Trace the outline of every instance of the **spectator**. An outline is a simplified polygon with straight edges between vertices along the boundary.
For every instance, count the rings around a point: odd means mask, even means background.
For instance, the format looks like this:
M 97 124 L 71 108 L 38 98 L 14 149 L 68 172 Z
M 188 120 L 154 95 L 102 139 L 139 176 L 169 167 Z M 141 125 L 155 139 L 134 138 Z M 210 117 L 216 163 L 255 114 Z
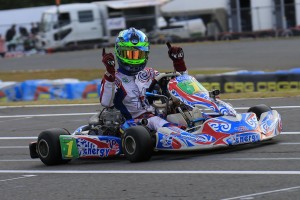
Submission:
M 5 55 L 5 42 L 4 37 L 3 39 L 1 33 L 0 36 L 0 55 L 3 59 Z
M 16 47 L 16 45 L 14 41 L 14 38 L 16 34 L 16 26 L 13 24 L 10 29 L 7 30 L 6 34 L 5 39 L 8 45 L 7 45 L 8 47 L 8 49 L 9 53 L 11 51 L 15 51 Z
M 19 27 L 19 30 L 20 36 L 25 38 L 29 36 L 29 34 L 26 28 L 24 27 Z
M 38 32 L 38 24 L 35 25 L 34 23 L 31 23 L 31 27 L 30 31 L 33 36 L 36 36 Z

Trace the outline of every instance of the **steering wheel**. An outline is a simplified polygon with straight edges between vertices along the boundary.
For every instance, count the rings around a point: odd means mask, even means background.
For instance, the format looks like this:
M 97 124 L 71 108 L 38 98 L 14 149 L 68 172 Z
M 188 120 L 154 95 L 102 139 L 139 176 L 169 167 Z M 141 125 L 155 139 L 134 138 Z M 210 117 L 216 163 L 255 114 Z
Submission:
M 165 109 L 166 113 L 169 113 L 170 107 L 172 104 L 171 96 L 167 88 L 168 83 L 172 77 L 178 76 L 181 74 L 178 72 L 170 72 L 168 73 L 162 73 L 157 76 L 150 86 L 148 90 L 148 92 L 146 92 L 146 96 L 149 97 L 153 97 L 160 100 L 160 102 L 158 102 L 154 100 L 153 101 L 151 105 L 157 109 Z M 162 92 L 159 94 L 155 93 L 151 93 L 155 90 L 157 90 L 158 89 Z

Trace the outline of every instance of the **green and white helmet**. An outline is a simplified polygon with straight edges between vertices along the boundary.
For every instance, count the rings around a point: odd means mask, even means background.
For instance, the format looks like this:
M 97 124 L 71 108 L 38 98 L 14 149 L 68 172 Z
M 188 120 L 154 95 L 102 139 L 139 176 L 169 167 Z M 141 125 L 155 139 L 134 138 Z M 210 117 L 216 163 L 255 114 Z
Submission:
M 119 70 L 123 73 L 127 75 L 134 75 L 145 68 L 148 58 L 149 51 L 150 47 L 147 36 L 141 31 L 134 28 L 130 28 L 120 32 L 116 40 L 115 47 L 115 52 L 116 56 L 119 66 Z

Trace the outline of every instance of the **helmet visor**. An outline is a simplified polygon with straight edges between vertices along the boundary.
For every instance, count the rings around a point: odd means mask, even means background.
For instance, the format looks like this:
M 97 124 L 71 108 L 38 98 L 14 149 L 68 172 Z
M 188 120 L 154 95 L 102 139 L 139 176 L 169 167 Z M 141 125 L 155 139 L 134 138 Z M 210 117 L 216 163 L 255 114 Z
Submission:
M 146 59 L 147 57 L 148 52 L 139 50 L 120 50 L 119 53 L 120 57 L 125 58 L 123 59 L 134 60 Z

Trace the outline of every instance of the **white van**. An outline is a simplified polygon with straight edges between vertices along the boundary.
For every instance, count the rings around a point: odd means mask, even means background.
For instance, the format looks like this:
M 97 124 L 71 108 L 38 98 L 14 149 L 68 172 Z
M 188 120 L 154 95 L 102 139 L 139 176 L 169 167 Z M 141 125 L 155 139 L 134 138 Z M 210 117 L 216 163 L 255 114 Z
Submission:
M 59 6 L 59 9 L 56 7 L 51 8 L 43 13 L 41 23 L 40 34 L 40 43 L 41 47 L 48 49 L 49 48 L 56 48 L 69 45 L 80 42 L 84 42 L 102 39 L 105 40 L 105 34 L 103 28 L 103 20 L 100 15 L 98 8 L 95 4 L 85 3 L 87 4 L 73 4 L 63 5 Z

